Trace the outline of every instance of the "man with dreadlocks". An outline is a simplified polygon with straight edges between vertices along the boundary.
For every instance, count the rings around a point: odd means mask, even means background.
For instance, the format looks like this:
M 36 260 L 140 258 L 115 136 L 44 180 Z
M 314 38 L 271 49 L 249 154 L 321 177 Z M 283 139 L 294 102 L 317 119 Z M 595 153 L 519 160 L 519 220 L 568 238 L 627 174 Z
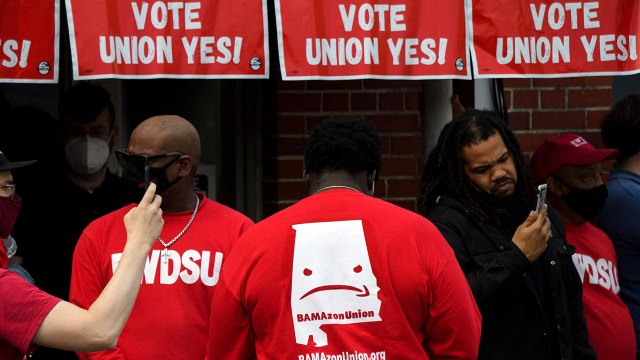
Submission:
M 434 223 L 452 247 L 469 283 L 483 317 L 482 332 L 478 359 L 596 359 L 589 343 L 582 304 L 582 289 L 580 279 L 570 257 L 575 249 L 565 241 L 562 221 L 552 209 L 544 205 L 536 216 L 534 211 L 536 196 L 529 169 L 524 160 L 515 136 L 494 112 L 467 110 L 457 119 L 446 125 L 425 164 L 419 199 L 420 212 Z

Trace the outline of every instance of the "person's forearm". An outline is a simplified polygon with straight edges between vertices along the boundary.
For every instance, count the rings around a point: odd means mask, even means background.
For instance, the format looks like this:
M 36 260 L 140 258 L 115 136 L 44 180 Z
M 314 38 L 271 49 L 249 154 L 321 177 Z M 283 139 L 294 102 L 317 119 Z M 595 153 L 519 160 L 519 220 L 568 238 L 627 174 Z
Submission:
M 68 302 L 62 301 L 54 307 L 41 325 L 33 338 L 32 342 L 39 345 L 74 351 L 88 352 L 114 348 L 120 334 L 131 311 L 138 293 L 150 245 L 143 245 L 130 241 L 126 246 L 119 264 L 112 278 L 93 304 L 86 310 Z
M 128 241 L 120 261 L 112 278 L 96 300 L 90 307 L 87 312 L 87 316 L 88 328 L 94 329 L 97 337 L 111 340 L 114 346 L 128 318 L 136 299 L 141 282 L 147 255 L 150 250 L 150 246 L 137 244 L 132 246 L 133 241 Z

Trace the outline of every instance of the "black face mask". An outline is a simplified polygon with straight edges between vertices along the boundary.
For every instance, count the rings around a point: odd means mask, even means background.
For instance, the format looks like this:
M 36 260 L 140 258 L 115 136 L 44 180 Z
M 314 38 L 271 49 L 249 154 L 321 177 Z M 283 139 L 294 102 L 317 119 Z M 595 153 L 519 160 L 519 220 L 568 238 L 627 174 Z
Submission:
M 559 181 L 571 190 L 570 193 L 562 197 L 562 200 L 578 215 L 584 219 L 589 220 L 596 218 L 599 214 L 604 206 L 608 195 L 608 191 L 605 184 L 586 190 L 581 189 L 577 189 L 568 185 L 561 180 Z
M 173 185 L 182 179 L 182 177 L 177 177 L 173 181 L 169 181 L 166 170 L 169 166 L 179 159 L 176 157 L 164 166 L 157 168 L 144 165 L 142 168 L 131 163 L 127 166 L 123 168 L 123 178 L 129 181 L 136 183 L 141 190 L 144 190 L 145 186 L 145 168 L 148 168 L 149 181 L 155 183 L 157 187 L 156 189 L 156 193 L 161 194 Z

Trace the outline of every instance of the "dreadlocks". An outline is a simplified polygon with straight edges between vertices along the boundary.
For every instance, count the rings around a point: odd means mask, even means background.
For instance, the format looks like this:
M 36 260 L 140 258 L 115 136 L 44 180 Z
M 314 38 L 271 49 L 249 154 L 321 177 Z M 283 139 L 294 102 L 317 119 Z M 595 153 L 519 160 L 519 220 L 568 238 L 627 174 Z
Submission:
M 462 151 L 463 147 L 481 143 L 496 133 L 500 134 L 507 148 L 513 157 L 518 176 L 514 198 L 521 204 L 528 206 L 532 205 L 535 193 L 529 168 L 526 164 L 515 136 L 502 120 L 493 112 L 470 109 L 466 111 L 458 118 L 447 124 L 443 129 L 434 148 L 430 153 L 424 167 L 418 201 L 419 212 L 424 215 L 435 206 L 437 198 L 442 195 L 446 195 L 458 201 L 480 220 L 485 221 L 499 216 L 499 212 L 473 196 L 473 189 L 469 184 L 464 171 L 464 161 L 462 157 Z

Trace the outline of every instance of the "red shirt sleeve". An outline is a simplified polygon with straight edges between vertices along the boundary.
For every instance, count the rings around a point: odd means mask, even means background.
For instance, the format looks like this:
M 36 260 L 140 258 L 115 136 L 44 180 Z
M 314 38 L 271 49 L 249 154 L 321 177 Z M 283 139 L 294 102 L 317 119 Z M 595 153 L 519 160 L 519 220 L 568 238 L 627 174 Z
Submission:
M 212 307 L 209 334 L 209 338 L 207 346 L 207 359 L 250 359 L 255 357 L 255 348 L 253 334 L 251 327 L 251 321 L 241 302 L 231 291 L 228 286 L 223 273 L 216 287 Z M 223 323 L 225 326 L 218 325 Z
M 22 355 L 27 353 L 34 335 L 48 314 L 61 300 L 40 290 L 27 282 L 20 276 L 4 269 L 0 269 L 0 315 L 0 358 L 4 358 L 5 353 L 18 350 Z

